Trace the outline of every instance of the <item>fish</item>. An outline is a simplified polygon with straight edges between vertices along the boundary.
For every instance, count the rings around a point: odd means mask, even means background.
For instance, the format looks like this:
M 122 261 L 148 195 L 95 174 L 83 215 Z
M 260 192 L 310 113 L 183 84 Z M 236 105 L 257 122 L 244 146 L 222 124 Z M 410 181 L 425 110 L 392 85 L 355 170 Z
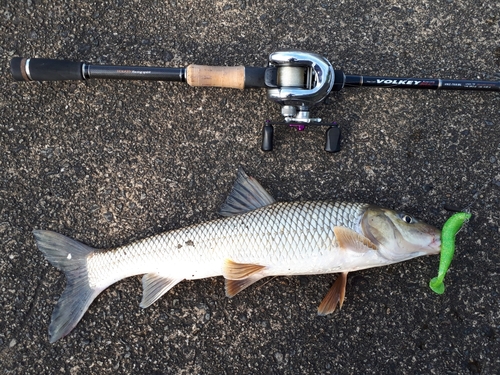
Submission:
M 440 250 L 440 230 L 409 215 L 369 204 L 334 201 L 310 201 L 278 202 L 254 179 L 239 168 L 234 186 L 219 212 L 222 218 L 173 230 L 137 241 L 124 246 L 108 249 L 96 249 L 50 230 L 34 230 L 33 234 L 38 248 L 49 262 L 65 274 L 66 286 L 53 311 L 49 328 L 49 341 L 52 343 L 69 334 L 76 326 L 96 297 L 109 286 L 127 277 L 142 275 L 143 296 L 139 307 L 147 308 L 181 281 L 223 276 L 225 280 L 225 294 L 232 297 L 261 279 L 270 276 L 308 275 L 338 273 L 339 275 L 318 307 L 318 315 L 330 314 L 343 305 L 348 272 L 387 265 L 426 255 L 438 254 Z

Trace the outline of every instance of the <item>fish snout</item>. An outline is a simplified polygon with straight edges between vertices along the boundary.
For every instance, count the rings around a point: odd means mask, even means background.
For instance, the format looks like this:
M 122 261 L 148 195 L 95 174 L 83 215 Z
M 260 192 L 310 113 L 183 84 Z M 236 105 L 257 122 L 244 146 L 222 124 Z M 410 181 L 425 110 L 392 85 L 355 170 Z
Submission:
M 429 250 L 430 249 L 429 253 L 430 255 L 435 254 L 439 254 L 441 250 L 441 232 L 436 228 L 432 228 L 433 230 L 428 234 L 431 236 L 431 240 L 428 246 Z

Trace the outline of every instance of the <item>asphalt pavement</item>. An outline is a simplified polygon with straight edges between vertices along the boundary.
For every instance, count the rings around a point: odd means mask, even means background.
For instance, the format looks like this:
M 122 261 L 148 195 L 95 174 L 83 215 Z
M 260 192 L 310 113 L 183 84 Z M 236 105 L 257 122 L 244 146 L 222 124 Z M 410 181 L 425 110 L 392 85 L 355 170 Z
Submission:
M 262 126 L 267 119 L 280 120 L 280 106 L 267 100 L 265 90 L 241 90 L 191 87 L 182 83 L 98 80 L 82 82 L 13 82 L 9 62 L 15 56 L 60 58 L 91 63 L 183 67 L 189 64 L 266 66 L 268 54 L 279 49 L 307 50 L 324 55 L 336 68 L 354 74 L 461 79 L 500 80 L 500 2 L 475 0 L 331 1 L 293 0 L 273 3 L 260 0 L 180 1 L 109 0 L 105 1 L 2 0 L 0 16 L 0 372 L 11 374 L 488 374 L 500 373 L 500 98 L 499 93 L 351 88 L 335 93 L 313 111 L 316 116 L 339 123 L 343 135 L 341 152 L 334 154 L 324 152 L 324 128 L 309 128 L 302 132 L 282 127 L 276 130 L 274 151 L 265 154 L 260 148 Z M 118 282 L 99 296 L 75 329 L 66 337 L 50 345 L 47 332 L 53 307 L 65 287 L 64 277 L 36 249 L 32 229 L 51 229 L 97 248 L 115 247 L 175 228 L 216 218 L 216 213 L 231 188 L 239 166 L 260 181 L 276 199 L 284 201 L 334 199 L 371 203 L 410 213 L 440 228 L 451 214 L 446 208 L 469 209 L 474 217 L 457 236 L 457 251 L 442 295 L 433 294 L 427 283 L 437 272 L 438 256 L 419 258 L 404 263 L 352 273 L 349 277 L 344 308 L 327 317 L 318 317 L 315 311 L 336 276 L 326 275 L 265 279 L 231 299 L 225 297 L 222 277 L 181 283 L 149 308 L 140 309 L 141 289 L 140 276 Z

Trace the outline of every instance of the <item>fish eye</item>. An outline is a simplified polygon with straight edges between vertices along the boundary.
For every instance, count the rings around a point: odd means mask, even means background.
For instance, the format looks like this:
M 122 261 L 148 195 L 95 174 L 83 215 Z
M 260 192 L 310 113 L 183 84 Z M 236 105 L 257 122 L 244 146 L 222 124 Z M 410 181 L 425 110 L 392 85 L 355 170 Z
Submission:
M 410 224 L 415 222 L 414 218 L 409 215 L 405 214 L 401 214 L 401 219 L 407 223 Z

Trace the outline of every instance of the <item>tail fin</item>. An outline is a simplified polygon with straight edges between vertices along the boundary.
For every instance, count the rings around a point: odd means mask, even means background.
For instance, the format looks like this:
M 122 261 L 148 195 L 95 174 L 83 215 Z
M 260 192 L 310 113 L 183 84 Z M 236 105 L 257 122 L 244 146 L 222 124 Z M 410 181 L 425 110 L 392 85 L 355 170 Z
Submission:
M 41 230 L 34 230 L 33 233 L 39 250 L 43 252 L 47 260 L 53 265 L 65 273 L 67 281 L 66 288 L 59 299 L 53 312 L 49 329 L 49 340 L 52 343 L 65 336 L 75 327 L 86 311 L 89 306 L 92 302 L 103 289 L 92 289 L 89 285 L 88 281 L 87 260 L 88 255 L 92 253 L 94 249 L 60 234 L 51 231 Z

